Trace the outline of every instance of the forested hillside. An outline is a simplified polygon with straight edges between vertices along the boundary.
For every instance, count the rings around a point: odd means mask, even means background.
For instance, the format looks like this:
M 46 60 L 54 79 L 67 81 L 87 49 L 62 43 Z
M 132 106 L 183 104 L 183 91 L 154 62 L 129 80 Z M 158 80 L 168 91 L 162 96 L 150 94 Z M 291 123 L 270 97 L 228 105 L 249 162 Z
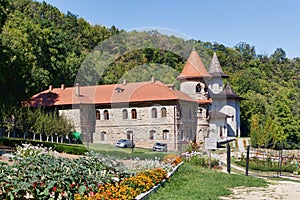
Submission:
M 248 100 L 242 101 L 241 108 L 242 133 L 247 136 L 250 132 L 255 139 L 261 145 L 271 141 L 275 142 L 287 140 L 300 143 L 300 118 L 299 103 L 300 95 L 299 91 L 300 81 L 300 58 L 287 58 L 284 50 L 279 48 L 271 55 L 258 55 L 255 51 L 255 47 L 243 42 L 232 48 L 221 44 L 191 40 L 187 41 L 177 37 L 163 35 L 157 32 L 133 32 L 127 33 L 115 27 L 108 28 L 100 25 L 92 25 L 83 19 L 71 13 L 64 14 L 54 7 L 46 3 L 40 3 L 29 0 L 16 0 L 12 1 L 0 0 L 0 40 L 0 110 L 1 116 L 9 115 L 11 108 L 20 106 L 21 102 L 29 98 L 34 94 L 47 88 L 51 84 L 55 87 L 59 87 L 63 83 L 67 86 L 73 86 L 80 65 L 94 49 L 96 45 L 104 46 L 103 41 L 122 33 L 117 42 L 122 43 L 126 34 L 130 43 L 150 44 L 148 48 L 132 49 L 118 44 L 110 50 L 119 57 L 113 61 L 105 71 L 97 72 L 99 76 L 98 83 L 103 84 L 117 83 L 123 76 L 133 82 L 138 78 L 125 74 L 137 66 L 145 66 L 143 70 L 152 69 L 161 65 L 175 70 L 161 74 L 157 74 L 157 78 L 166 83 L 174 83 L 177 74 L 181 71 L 187 55 L 193 47 L 198 51 L 206 67 L 209 67 L 209 63 L 214 51 L 216 52 L 224 71 L 231 76 L 228 80 L 236 93 Z M 145 71 L 137 71 L 140 75 L 139 80 L 149 80 L 149 74 Z M 153 40 L 163 49 L 156 49 Z M 114 42 L 108 45 L 114 46 Z

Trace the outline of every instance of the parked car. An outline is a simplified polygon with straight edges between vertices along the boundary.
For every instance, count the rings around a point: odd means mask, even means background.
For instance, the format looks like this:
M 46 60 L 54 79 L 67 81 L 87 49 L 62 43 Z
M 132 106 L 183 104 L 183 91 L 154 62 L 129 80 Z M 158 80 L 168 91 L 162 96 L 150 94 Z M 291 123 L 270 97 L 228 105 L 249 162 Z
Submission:
M 152 149 L 154 151 L 167 152 L 167 144 L 166 143 L 162 143 L 159 142 L 155 143 Z
M 131 140 L 125 139 L 121 139 L 117 142 L 116 142 L 115 146 L 118 147 L 125 148 L 129 147 L 127 148 L 134 148 L 135 146 L 135 145 Z

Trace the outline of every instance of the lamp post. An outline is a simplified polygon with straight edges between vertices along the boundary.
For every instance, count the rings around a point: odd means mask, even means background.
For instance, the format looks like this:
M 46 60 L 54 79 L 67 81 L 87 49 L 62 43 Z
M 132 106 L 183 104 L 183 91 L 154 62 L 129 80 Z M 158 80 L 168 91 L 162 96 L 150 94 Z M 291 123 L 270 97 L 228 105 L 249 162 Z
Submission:
M 133 131 L 131 136 L 132 142 L 132 153 L 134 149 L 134 142 L 133 135 Z

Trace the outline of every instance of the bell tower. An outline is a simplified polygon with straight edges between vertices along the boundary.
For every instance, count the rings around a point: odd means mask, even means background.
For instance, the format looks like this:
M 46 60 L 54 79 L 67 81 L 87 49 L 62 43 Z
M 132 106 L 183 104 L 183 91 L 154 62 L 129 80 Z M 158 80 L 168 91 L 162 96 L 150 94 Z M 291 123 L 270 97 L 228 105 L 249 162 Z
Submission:
M 217 133 L 219 137 L 238 137 L 240 134 L 240 100 L 243 100 L 244 98 L 238 96 L 232 89 L 228 82 L 224 88 L 223 83 L 223 78 L 229 78 L 229 76 L 224 73 L 221 66 L 219 61 L 215 52 L 214 53 L 210 66 L 209 73 L 212 77 L 208 80 L 209 96 L 213 99 L 209 109 L 210 111 L 210 125 L 211 129 L 214 129 L 213 132 Z M 223 116 L 221 120 L 221 116 Z
M 208 115 L 208 107 L 211 102 L 208 96 L 208 90 L 207 81 L 211 76 L 207 71 L 200 58 L 196 50 L 193 49 L 187 60 L 181 73 L 177 78 L 180 82 L 180 91 L 186 94 L 196 101 L 198 106 L 197 113 L 197 126 L 196 141 L 203 141 L 206 136 L 209 127 L 207 119 Z
M 208 98 L 208 88 L 206 83 L 207 79 L 211 77 L 211 76 L 207 71 L 200 58 L 198 54 L 194 49 L 189 56 L 180 75 L 176 78 L 180 81 L 180 91 L 181 91 L 189 96 L 193 99 L 198 100 L 202 100 L 200 99 L 207 100 Z

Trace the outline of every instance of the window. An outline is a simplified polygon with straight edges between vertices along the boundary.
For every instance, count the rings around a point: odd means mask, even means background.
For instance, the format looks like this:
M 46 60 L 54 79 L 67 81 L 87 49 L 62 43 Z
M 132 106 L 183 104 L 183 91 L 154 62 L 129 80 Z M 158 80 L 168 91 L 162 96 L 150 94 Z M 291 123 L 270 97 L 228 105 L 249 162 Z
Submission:
M 101 132 L 101 136 L 100 140 L 103 141 L 107 140 L 106 139 L 106 132 L 102 131 L 104 132 Z
M 193 110 L 189 109 L 189 119 L 193 118 L 192 117 L 192 111 Z
M 203 109 L 201 108 L 199 108 L 199 116 L 202 120 L 203 116 Z
M 196 93 L 200 93 L 201 91 L 201 84 L 199 82 L 196 86 Z
M 182 111 L 179 109 L 177 109 L 176 116 L 178 120 L 181 119 L 182 115 Z
M 133 135 L 133 131 L 127 131 L 127 138 L 128 140 L 132 140 Z
M 98 109 L 96 112 L 96 120 L 100 120 L 100 111 Z
M 183 130 L 179 130 L 178 132 L 179 138 L 179 140 L 183 140 L 184 136 Z
M 125 90 L 123 89 L 119 87 L 118 86 L 115 90 L 116 93 L 121 93 Z
M 163 118 L 167 116 L 167 112 L 165 107 L 164 107 L 162 108 L 161 109 L 161 117 Z
M 152 140 L 156 139 L 155 138 L 155 133 L 157 133 L 153 130 L 151 130 L 150 133 L 149 139 Z
M 157 109 L 156 108 L 152 108 L 151 113 L 152 118 L 157 118 Z
M 128 119 L 128 113 L 127 109 L 123 109 L 122 114 L 122 118 L 124 119 Z
M 104 120 L 109 120 L 109 112 L 106 110 L 104 110 Z
M 137 119 L 137 113 L 136 109 L 132 109 L 131 111 L 132 119 Z
M 163 140 L 168 140 L 169 138 L 169 130 L 163 130 Z
M 223 135 L 223 133 L 222 126 L 219 127 L 219 132 L 221 138 Z

